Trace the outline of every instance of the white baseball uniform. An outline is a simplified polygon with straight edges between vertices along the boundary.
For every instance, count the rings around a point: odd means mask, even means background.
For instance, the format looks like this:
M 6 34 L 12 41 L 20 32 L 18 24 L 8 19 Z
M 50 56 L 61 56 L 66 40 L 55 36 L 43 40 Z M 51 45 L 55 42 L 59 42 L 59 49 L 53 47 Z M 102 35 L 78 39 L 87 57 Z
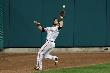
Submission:
M 59 57 L 50 55 L 50 53 L 53 49 L 55 47 L 55 43 L 54 42 L 57 37 L 59 33 L 58 26 L 55 26 L 51 27 L 47 27 L 43 29 L 47 32 L 46 42 L 41 48 L 38 52 L 37 61 L 37 65 L 35 66 L 39 67 L 39 70 L 42 70 L 42 62 L 43 58 L 47 58 L 52 60 L 56 60 L 54 59 Z

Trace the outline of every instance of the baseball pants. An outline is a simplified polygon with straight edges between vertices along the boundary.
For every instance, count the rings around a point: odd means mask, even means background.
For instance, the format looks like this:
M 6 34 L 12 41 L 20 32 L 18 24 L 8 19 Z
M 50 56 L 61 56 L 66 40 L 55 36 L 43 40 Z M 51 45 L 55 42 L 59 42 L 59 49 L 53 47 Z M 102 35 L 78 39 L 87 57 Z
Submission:
M 52 60 L 56 60 L 54 59 L 58 57 L 56 56 L 54 56 L 50 55 L 50 53 L 53 49 L 55 47 L 55 43 L 51 41 L 46 41 L 46 43 L 40 48 L 42 49 L 39 49 L 37 57 L 37 65 L 35 66 L 39 67 L 39 70 L 42 70 L 42 62 L 43 58 L 46 58 Z

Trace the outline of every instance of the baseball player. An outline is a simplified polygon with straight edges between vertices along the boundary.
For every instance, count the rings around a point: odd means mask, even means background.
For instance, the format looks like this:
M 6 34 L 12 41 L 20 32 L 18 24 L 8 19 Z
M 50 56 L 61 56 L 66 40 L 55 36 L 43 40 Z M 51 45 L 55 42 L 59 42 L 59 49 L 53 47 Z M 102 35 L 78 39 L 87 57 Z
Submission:
M 35 68 L 33 69 L 38 70 L 42 70 L 42 62 L 43 58 L 48 58 L 46 59 L 54 60 L 55 64 L 55 66 L 58 62 L 58 57 L 56 56 L 50 55 L 50 53 L 53 49 L 55 46 L 55 41 L 57 37 L 59 34 L 60 29 L 63 27 L 63 23 L 65 12 L 63 9 L 61 12 L 60 10 L 59 17 L 60 18 L 55 18 L 53 22 L 53 26 L 52 27 L 48 27 L 44 28 L 42 27 L 40 22 L 36 21 L 34 21 L 34 22 L 38 28 L 41 32 L 47 32 L 46 43 L 40 48 L 42 49 L 39 49 L 37 57 L 37 63 Z

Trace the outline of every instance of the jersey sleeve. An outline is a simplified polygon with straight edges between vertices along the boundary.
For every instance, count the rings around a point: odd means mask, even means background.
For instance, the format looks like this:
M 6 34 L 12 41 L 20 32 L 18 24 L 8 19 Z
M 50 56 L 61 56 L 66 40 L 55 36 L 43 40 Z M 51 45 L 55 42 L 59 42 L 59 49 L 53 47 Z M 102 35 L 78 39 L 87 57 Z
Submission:
M 48 27 L 44 28 L 45 31 L 47 31 L 51 30 L 51 27 Z

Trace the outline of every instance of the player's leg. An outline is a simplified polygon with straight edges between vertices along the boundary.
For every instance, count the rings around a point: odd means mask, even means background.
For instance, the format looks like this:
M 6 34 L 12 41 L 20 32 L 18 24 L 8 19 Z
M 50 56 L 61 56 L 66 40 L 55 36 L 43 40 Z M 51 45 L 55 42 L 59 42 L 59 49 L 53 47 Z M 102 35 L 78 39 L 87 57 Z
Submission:
M 52 48 L 51 48 L 45 53 L 45 57 L 46 59 L 55 60 L 55 58 L 59 58 L 56 56 L 50 55 L 50 52 L 54 49 Z
M 47 42 L 40 48 L 42 49 L 39 49 L 37 57 L 37 62 L 36 67 L 40 70 L 42 70 L 42 62 L 44 55 L 46 47 L 47 49 L 48 43 Z
M 42 70 L 42 62 L 43 56 L 44 55 L 40 54 L 40 52 L 38 52 L 37 61 L 37 65 L 36 66 L 38 70 Z
M 58 62 L 58 57 L 56 56 L 51 55 L 48 53 L 46 53 L 45 58 L 48 59 L 53 60 L 55 64 L 55 66 Z
M 37 65 L 36 65 L 41 71 L 42 69 L 42 61 L 46 53 L 49 49 L 51 47 L 51 43 L 47 41 L 41 48 L 38 53 L 37 60 Z
M 53 51 L 54 46 L 55 48 L 55 43 L 52 43 L 51 48 L 48 50 L 46 52 L 44 57 L 48 59 L 56 61 L 55 62 L 55 66 L 58 62 L 58 57 L 56 56 L 50 55 L 50 52 Z

